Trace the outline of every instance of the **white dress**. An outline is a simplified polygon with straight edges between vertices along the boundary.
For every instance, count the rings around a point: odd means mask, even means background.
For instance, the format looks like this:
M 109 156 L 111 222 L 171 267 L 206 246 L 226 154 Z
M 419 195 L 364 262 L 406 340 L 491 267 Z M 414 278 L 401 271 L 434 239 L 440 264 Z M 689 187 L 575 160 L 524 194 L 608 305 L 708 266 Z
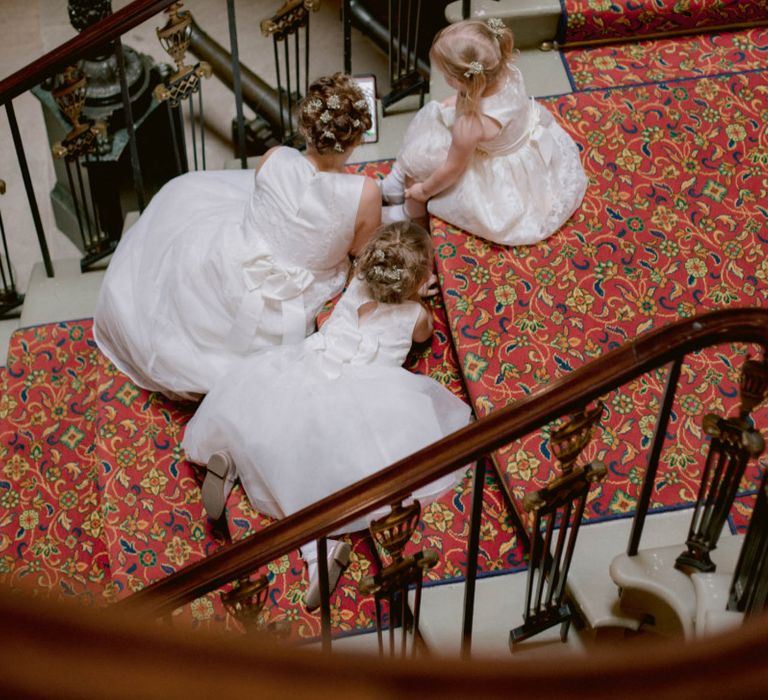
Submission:
M 277 518 L 285 517 L 401 459 L 466 425 L 472 416 L 469 406 L 432 378 L 407 371 L 401 367 L 409 349 L 420 306 L 411 300 L 399 305 L 380 304 L 358 324 L 358 309 L 370 300 L 365 283 L 355 278 L 322 328 L 299 345 L 275 347 L 241 360 L 205 398 L 186 428 L 182 444 L 190 461 L 206 464 L 215 451 L 229 452 L 249 500 L 256 509 Z M 442 478 L 413 494 L 423 505 L 453 487 L 466 470 Z M 382 509 L 344 527 L 346 532 L 360 529 L 389 509 Z
M 522 77 L 517 66 L 510 66 L 508 78 L 500 91 L 481 100 L 481 112 L 499 122 L 502 128 L 492 140 L 480 143 L 467 168 L 455 184 L 429 200 L 428 209 L 430 213 L 477 236 L 505 245 L 534 244 L 555 232 L 580 205 L 587 186 L 587 178 L 582 167 L 577 145 L 555 120 L 547 109 L 526 95 Z M 397 158 L 404 172 L 422 182 L 444 161 L 451 143 L 451 131 L 455 118 L 455 108 L 432 100 L 418 112 L 407 130 Z
M 320 172 L 295 149 L 279 148 L 270 156 L 254 179 L 253 170 L 191 172 L 171 180 L 156 194 L 135 225 L 126 232 L 111 261 L 100 291 L 94 326 L 96 343 L 115 365 L 141 387 L 184 399 L 207 393 L 232 360 L 269 345 L 299 342 L 314 330 L 315 317 L 325 301 L 342 289 L 349 269 L 348 253 L 353 241 L 356 218 L 365 178 L 359 175 Z

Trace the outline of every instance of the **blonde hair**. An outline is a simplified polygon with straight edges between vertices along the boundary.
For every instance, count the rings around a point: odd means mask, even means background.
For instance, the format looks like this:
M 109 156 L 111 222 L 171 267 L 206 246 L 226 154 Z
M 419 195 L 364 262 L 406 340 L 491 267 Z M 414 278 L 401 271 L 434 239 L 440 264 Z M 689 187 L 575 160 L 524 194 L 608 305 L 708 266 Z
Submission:
M 357 277 L 366 282 L 374 300 L 385 303 L 400 303 L 414 295 L 427 278 L 431 270 L 433 254 L 431 238 L 428 232 L 422 227 L 414 223 L 401 221 L 380 227 L 364 248 L 355 263 Z
M 355 145 L 372 124 L 368 102 L 358 84 L 347 74 L 337 73 L 331 76 L 323 77 L 313 82 L 309 87 L 306 95 L 297 106 L 296 118 L 299 130 L 306 140 L 318 153 L 343 152 Z
M 492 26 L 487 22 L 478 20 L 465 20 L 450 25 L 441 30 L 434 38 L 429 56 L 433 66 L 437 67 L 446 77 L 450 77 L 462 86 L 457 99 L 457 112 L 473 116 L 480 115 L 480 99 L 488 89 L 494 87 L 500 77 L 506 74 L 507 66 L 514 56 L 514 40 L 512 32 L 497 19 Z

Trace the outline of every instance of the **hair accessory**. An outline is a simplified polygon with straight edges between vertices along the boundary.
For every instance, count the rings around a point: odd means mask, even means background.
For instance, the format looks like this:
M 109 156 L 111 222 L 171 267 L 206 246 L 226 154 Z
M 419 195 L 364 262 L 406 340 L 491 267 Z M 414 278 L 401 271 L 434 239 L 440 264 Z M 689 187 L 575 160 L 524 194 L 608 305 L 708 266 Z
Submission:
M 308 100 L 303 110 L 308 113 L 316 111 L 323 108 L 323 102 L 318 98 L 313 98 Z
M 372 254 L 372 259 L 375 261 L 379 262 L 385 260 L 386 256 L 383 250 L 379 249 L 376 249 Z
M 325 110 L 326 111 L 323 111 L 319 118 L 322 123 L 325 124 L 329 123 L 333 118 L 329 111 Z
M 344 150 L 343 146 L 339 143 L 338 142 L 334 144 L 334 150 L 340 153 L 342 153 L 345 151 Z
M 398 282 L 402 279 L 403 269 L 398 267 L 389 268 L 379 265 L 372 266 L 372 275 L 376 281 L 389 283 Z
M 327 104 L 328 108 L 333 109 L 341 109 L 341 99 L 337 94 L 333 94 L 328 97 Z
M 482 63 L 475 61 L 469 63 L 467 70 L 463 73 L 464 77 L 469 78 L 475 75 L 480 74 L 484 71 L 484 67 Z
M 327 129 L 324 129 L 321 135 L 324 138 L 331 139 L 335 141 L 336 139 L 336 135 L 331 131 Z
M 361 120 L 355 119 L 352 122 L 353 127 L 355 128 L 359 128 L 362 124 Z
M 368 106 L 368 102 L 365 98 L 355 101 L 353 104 L 354 107 L 359 110 L 366 109 L 367 111 Z
M 487 20 L 487 24 L 492 33 L 498 38 L 505 32 L 506 26 L 504 22 L 498 18 L 494 17 Z

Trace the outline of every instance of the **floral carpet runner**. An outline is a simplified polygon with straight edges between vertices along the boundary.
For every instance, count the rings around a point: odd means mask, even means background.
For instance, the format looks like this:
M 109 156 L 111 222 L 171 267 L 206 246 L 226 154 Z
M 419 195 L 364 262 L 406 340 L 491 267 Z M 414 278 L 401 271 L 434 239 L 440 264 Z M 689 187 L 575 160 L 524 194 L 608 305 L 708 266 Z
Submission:
M 433 344 L 412 354 L 408 368 L 429 373 L 472 403 L 478 416 L 509 403 L 651 328 L 705 310 L 726 306 L 765 305 L 768 298 L 768 263 L 765 255 L 768 188 L 768 80 L 759 60 L 765 53 L 765 32 L 754 30 L 705 40 L 681 39 L 689 57 L 672 67 L 674 51 L 663 49 L 655 63 L 638 54 L 596 54 L 616 65 L 568 56 L 586 91 L 550 100 L 547 105 L 580 145 L 590 184 L 583 206 L 560 232 L 535 247 L 499 248 L 435 220 L 433 230 L 445 307 L 436 299 Z M 113 602 L 272 522 L 251 510 L 237 488 L 227 508 L 227 528 L 213 529 L 200 503 L 200 473 L 184 459 L 179 444 L 194 405 L 174 403 L 136 388 L 101 355 L 92 340 L 90 319 L 23 329 L 13 335 L 0 398 L 0 583 L 30 588 L 92 604 Z M 734 411 L 738 370 L 748 348 L 727 346 L 693 356 L 686 365 L 653 498 L 655 507 L 678 507 L 692 502 L 706 447 L 700 427 L 703 411 Z M 610 478 L 592 491 L 586 518 L 597 520 L 627 515 L 636 500 L 664 377 L 664 370 L 644 376 L 606 398 L 607 414 L 587 456 L 605 460 Z M 444 556 L 429 578 L 444 580 L 462 576 L 471 484 L 467 477 L 454 491 L 426 508 L 411 547 L 435 546 Z M 306 581 L 300 558 L 294 553 L 268 565 L 271 590 L 265 618 L 289 620 L 293 638 L 311 638 L 319 632 L 319 616 L 306 613 L 302 604 Z M 520 569 L 524 560 L 496 479 L 489 475 L 481 537 L 481 569 L 487 573 Z M 505 485 L 515 499 L 548 481 L 552 463 L 545 431 L 502 449 L 494 456 Z M 372 605 L 359 599 L 355 583 L 371 569 L 371 559 L 362 539 L 354 536 L 352 562 L 331 603 L 335 632 L 371 628 Z M 217 594 L 198 599 L 176 616 L 180 624 L 236 626 L 223 610 Z M 737 528 L 746 523 L 758 469 L 752 465 L 733 513 Z M 359 167 L 373 176 L 384 175 L 388 162 Z M 678 70 L 687 80 L 651 83 Z M 757 425 L 765 425 L 766 409 L 761 409 Z
M 758 27 L 752 29 L 691 36 L 598 46 L 587 49 L 566 49 L 562 54 L 574 91 L 666 81 L 679 81 L 687 79 L 763 69 L 768 63 L 768 27 Z
M 91 319 L 39 326 L 18 331 L 12 336 L 7 369 L 2 370 L 0 418 L 0 583 L 78 600 L 85 604 L 108 604 L 211 553 L 228 542 L 268 526 L 273 521 L 251 510 L 238 487 L 228 502 L 227 528 L 215 529 L 205 515 L 200 498 L 201 474 L 184 459 L 180 445 L 185 424 L 194 412 L 194 404 L 175 403 L 137 388 L 98 351 L 92 338 Z M 451 492 L 426 508 L 410 547 L 434 547 L 442 553 L 440 565 L 429 573 L 433 581 L 463 575 L 471 487 L 469 476 Z M 293 638 L 311 638 L 319 634 L 319 614 L 308 614 L 302 605 L 307 577 L 296 552 L 269 564 L 270 601 L 263 617 L 290 621 Z M 523 566 L 522 553 L 494 476 L 489 474 L 485 502 L 486 519 L 481 534 L 481 567 L 484 572 L 517 570 Z M 371 556 L 361 536 L 353 536 L 353 560 L 334 596 L 332 612 L 335 633 L 371 628 L 374 617 L 372 603 L 357 594 L 359 578 L 371 572 Z M 439 297 L 432 302 L 436 330 L 431 345 L 414 349 L 407 363 L 412 371 L 428 372 L 463 398 L 464 391 L 449 338 Z M 197 600 L 176 614 L 179 625 L 239 627 L 224 612 L 217 593 Z
M 766 23 L 768 19 L 768 0 L 561 0 L 562 15 L 560 43 L 588 42 L 598 40 L 636 39 L 641 37 L 688 32 L 699 32 L 718 27 L 729 27 L 754 23 Z
M 768 299 L 766 200 L 768 193 L 768 142 L 764 125 L 768 107 L 767 71 L 763 69 L 684 81 L 588 91 L 549 100 L 547 105 L 579 144 L 590 183 L 583 205 L 561 231 L 536 246 L 512 248 L 497 247 L 438 221 L 432 223 L 446 307 L 467 388 L 478 416 L 531 393 L 607 351 L 657 326 L 710 309 L 733 306 L 763 306 Z M 700 422 L 704 411 L 733 412 L 736 407 L 738 372 L 748 348 L 726 346 L 692 356 L 685 366 L 653 498 L 654 507 L 677 507 L 693 502 L 706 448 Z M 634 509 L 665 378 L 665 370 L 641 377 L 606 398 L 607 413 L 588 455 L 607 462 L 609 478 L 592 490 L 585 516 L 591 521 L 622 516 Z M 524 492 L 540 487 L 553 475 L 544 432 L 500 449 L 495 459 L 509 491 L 518 503 Z M 747 492 L 755 487 L 759 469 L 753 464 L 742 487 Z M 766 408 L 760 410 L 757 425 L 766 426 Z

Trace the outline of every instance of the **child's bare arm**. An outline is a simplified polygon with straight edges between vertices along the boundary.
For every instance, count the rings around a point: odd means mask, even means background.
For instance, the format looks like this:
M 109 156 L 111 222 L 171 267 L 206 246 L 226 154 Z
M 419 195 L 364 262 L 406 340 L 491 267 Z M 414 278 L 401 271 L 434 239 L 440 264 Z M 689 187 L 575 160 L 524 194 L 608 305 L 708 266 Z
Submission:
M 428 309 L 422 304 L 420 304 L 421 307 L 419 316 L 414 327 L 412 337 L 414 342 L 423 342 L 429 339 L 433 331 L 433 326 L 432 315 Z
M 373 179 L 366 177 L 356 219 L 354 238 L 350 253 L 353 257 L 357 256 L 381 223 L 381 194 L 379 188 Z
M 406 189 L 406 196 L 420 202 L 424 202 L 455 183 L 465 170 L 475 150 L 483 135 L 483 125 L 479 118 L 459 117 L 454 124 L 452 132 L 452 141 L 445 161 L 425 180 Z

